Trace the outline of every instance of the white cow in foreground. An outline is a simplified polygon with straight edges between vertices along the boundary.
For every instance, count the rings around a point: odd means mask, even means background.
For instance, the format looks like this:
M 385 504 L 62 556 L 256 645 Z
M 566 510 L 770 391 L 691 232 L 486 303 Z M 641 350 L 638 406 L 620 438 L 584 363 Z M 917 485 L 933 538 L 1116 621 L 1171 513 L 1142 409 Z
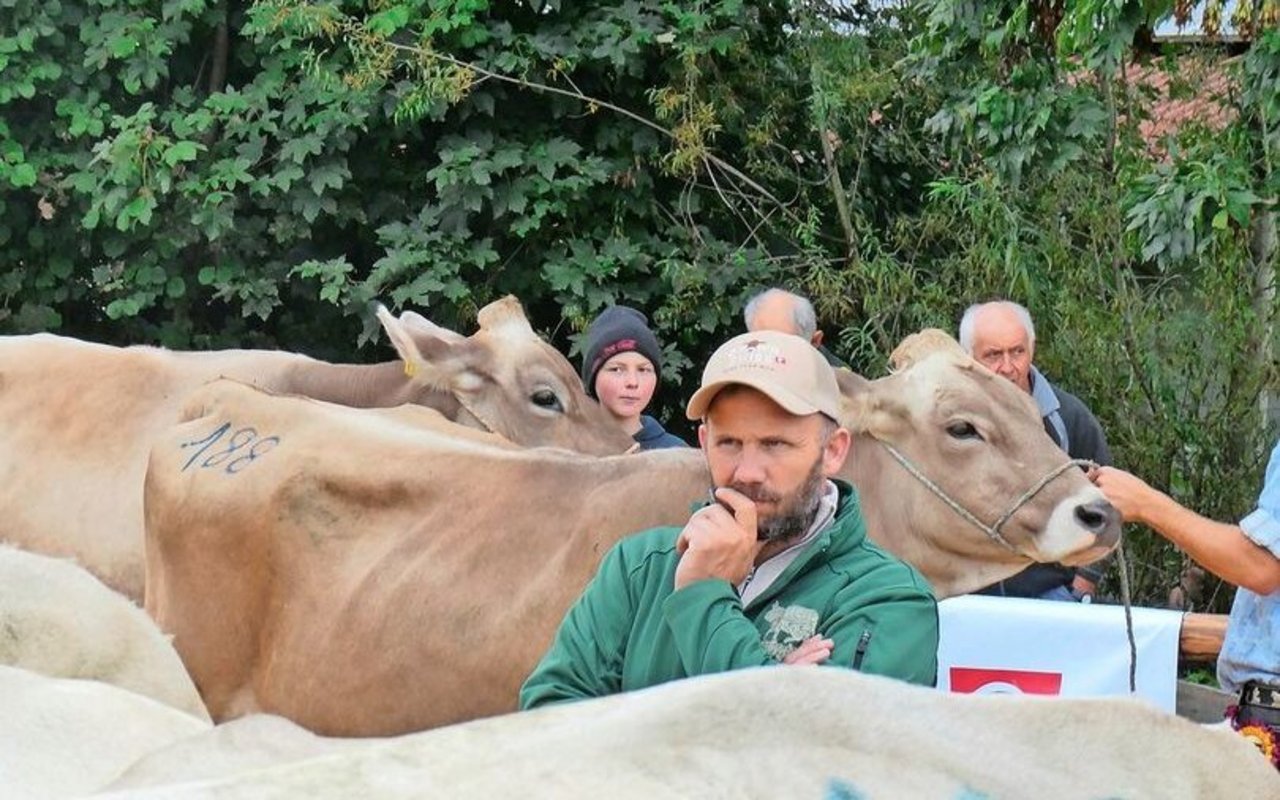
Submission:
M 172 706 L 207 723 L 210 718 L 193 683 L 171 643 L 142 609 L 73 563 L 0 545 L 0 664 L 54 677 L 90 679 L 112 684 Z M 0 718 L 8 714 L 8 708 L 0 704 Z
M 199 734 L 182 739 L 153 752 L 134 763 L 109 785 L 106 790 L 134 789 L 187 781 L 221 778 L 256 769 L 369 747 L 371 743 L 385 740 L 320 737 L 284 718 L 273 715 L 259 714 L 240 718 Z
M 1280 796 L 1280 775 L 1246 742 L 1235 734 L 1203 728 L 1128 700 L 1072 700 L 954 695 L 840 669 L 773 667 L 695 678 L 624 695 L 486 719 L 369 744 L 350 751 L 209 780 L 205 770 L 199 780 L 99 795 L 104 798 L 308 798 L 567 798 L 861 798 L 964 799 L 997 798 L 1220 798 L 1272 800 Z M 201 761 L 192 741 L 181 746 L 189 764 Z
M 118 777 L 123 770 L 142 756 L 210 728 L 210 723 L 136 693 L 95 681 L 57 678 L 0 665 L 0 800 L 51 800 L 84 796 Z

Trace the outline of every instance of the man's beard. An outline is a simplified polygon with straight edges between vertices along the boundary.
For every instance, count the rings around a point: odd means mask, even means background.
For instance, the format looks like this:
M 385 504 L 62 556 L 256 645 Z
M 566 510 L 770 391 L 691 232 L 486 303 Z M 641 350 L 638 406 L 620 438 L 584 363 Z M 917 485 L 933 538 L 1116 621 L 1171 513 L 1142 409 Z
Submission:
M 777 511 L 767 516 L 760 516 L 757 520 L 757 537 L 759 541 L 785 540 L 802 536 L 812 524 L 825 491 L 825 477 L 822 471 L 822 459 L 818 458 L 802 484 L 793 492 L 786 496 L 769 491 L 759 484 L 747 484 L 731 483 L 730 487 L 756 502 L 769 502 L 777 505 Z

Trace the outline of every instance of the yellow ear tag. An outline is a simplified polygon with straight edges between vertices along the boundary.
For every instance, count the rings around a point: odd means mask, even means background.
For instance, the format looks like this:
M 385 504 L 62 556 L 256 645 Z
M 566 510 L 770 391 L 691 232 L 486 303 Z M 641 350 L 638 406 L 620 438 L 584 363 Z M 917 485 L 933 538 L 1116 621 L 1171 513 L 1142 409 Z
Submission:
M 411 378 L 416 374 L 417 370 L 416 363 L 409 361 L 404 361 L 404 372 L 407 377 Z

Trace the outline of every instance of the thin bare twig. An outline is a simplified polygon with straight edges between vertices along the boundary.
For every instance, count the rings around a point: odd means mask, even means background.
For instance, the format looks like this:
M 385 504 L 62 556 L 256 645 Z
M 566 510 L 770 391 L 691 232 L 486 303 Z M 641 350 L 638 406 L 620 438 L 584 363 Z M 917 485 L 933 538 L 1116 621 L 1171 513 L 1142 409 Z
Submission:
M 424 50 L 418 47 L 387 41 L 386 46 L 394 50 L 428 58 L 468 70 L 490 79 L 534 90 L 576 99 L 594 106 L 607 109 L 673 140 L 675 136 L 670 130 L 635 112 L 610 102 L 589 96 L 576 89 L 565 89 L 495 72 L 445 54 Z M 712 153 L 704 153 L 701 157 L 708 172 L 714 166 L 741 183 L 780 209 L 788 218 L 797 223 L 802 222 L 787 205 L 769 191 L 730 163 Z
M 835 158 L 834 146 L 831 142 L 832 132 L 827 128 L 824 120 L 818 133 L 825 165 L 838 217 L 845 235 L 846 252 L 850 260 L 855 262 L 859 260 L 857 235 L 853 223 L 847 200 L 846 191 Z
M 725 207 L 735 216 L 748 231 L 748 238 L 754 241 L 764 250 L 764 244 L 757 236 L 756 229 L 738 209 L 736 204 L 725 196 L 713 171 L 708 170 L 708 176 L 712 183 L 715 192 L 720 198 Z M 740 195 L 741 199 L 751 205 L 745 197 Z M 756 210 L 757 219 L 762 215 Z

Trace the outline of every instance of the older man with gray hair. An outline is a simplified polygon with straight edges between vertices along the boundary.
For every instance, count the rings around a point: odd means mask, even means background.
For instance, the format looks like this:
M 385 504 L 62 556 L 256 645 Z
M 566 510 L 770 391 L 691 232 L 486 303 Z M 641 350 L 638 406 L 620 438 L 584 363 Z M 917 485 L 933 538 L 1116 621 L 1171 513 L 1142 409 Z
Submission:
M 749 332 L 776 331 L 793 335 L 808 340 L 822 355 L 833 368 L 847 366 L 823 345 L 823 331 L 818 329 L 816 315 L 813 305 L 806 297 L 778 288 L 770 288 L 751 297 L 744 309 L 744 323 Z
M 970 306 L 964 313 L 959 328 L 960 345 L 976 360 L 1030 394 L 1035 401 L 1047 433 L 1072 459 L 1087 459 L 1102 465 L 1110 464 L 1111 458 L 1105 436 L 1096 418 L 1081 400 L 1051 383 L 1032 365 L 1036 339 L 1034 325 L 1027 308 L 1010 301 L 994 301 Z M 1102 573 L 1088 567 L 1075 569 L 1059 565 L 1037 564 L 1006 580 L 985 589 L 979 593 L 1063 600 L 1091 598 Z

